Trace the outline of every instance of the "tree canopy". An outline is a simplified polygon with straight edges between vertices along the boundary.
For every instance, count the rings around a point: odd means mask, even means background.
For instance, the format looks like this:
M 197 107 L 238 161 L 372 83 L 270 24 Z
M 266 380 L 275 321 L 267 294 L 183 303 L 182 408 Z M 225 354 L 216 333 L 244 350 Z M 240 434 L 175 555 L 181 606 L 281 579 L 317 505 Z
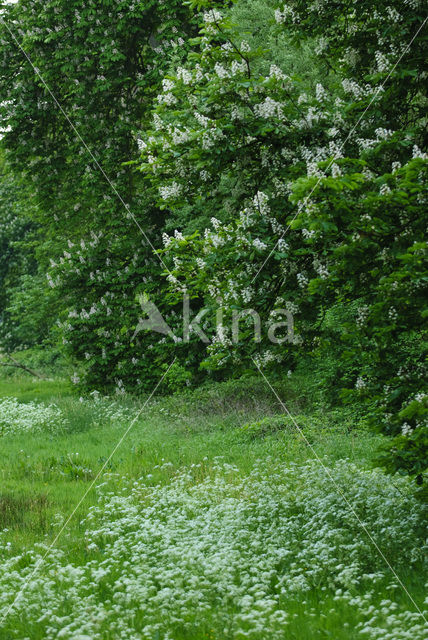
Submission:
M 7 248 L 26 219 L 43 230 L 36 249 L 37 273 L 47 272 L 45 291 L 56 291 L 58 319 L 52 331 L 79 367 L 75 382 L 85 389 L 115 388 L 117 392 L 150 389 L 175 356 L 168 378 L 170 389 L 202 381 L 243 375 L 256 364 L 277 377 L 303 366 L 319 370 L 327 396 L 363 406 L 372 425 L 392 437 L 381 461 L 391 470 L 414 474 L 420 484 L 426 465 L 428 442 L 426 376 L 426 241 L 427 169 L 426 88 L 427 20 L 425 4 L 418 0 L 369 2 L 365 0 L 279 3 L 272 0 L 238 0 L 234 3 L 124 0 L 120 2 L 20 0 L 2 8 L 0 70 L 2 144 L 8 169 L 27 186 L 28 212 L 7 228 Z M 269 334 L 253 340 L 254 314 L 255 310 L 264 324 L 284 309 L 293 316 L 293 339 L 276 343 Z M 170 334 L 139 331 L 142 299 L 156 304 L 171 329 Z M 187 341 L 181 330 L 183 295 L 190 299 L 193 314 L 200 313 L 209 344 L 194 330 Z M 231 336 L 233 314 L 240 314 L 239 336 Z M 11 215 L 4 186 L 0 198 Z

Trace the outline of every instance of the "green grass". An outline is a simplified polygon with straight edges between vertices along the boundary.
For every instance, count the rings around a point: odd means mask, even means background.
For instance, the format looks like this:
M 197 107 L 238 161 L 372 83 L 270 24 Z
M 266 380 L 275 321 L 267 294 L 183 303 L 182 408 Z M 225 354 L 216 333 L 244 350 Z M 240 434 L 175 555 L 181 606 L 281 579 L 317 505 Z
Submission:
M 18 398 L 21 402 L 38 401 L 42 401 L 46 403 L 57 401 L 59 397 L 72 396 L 73 392 L 71 386 L 68 382 L 61 380 L 41 380 L 28 376 L 24 379 L 18 378 L 0 378 L 0 398 L 9 396 Z
M 52 538 L 57 531 L 53 525 L 56 514 L 67 515 L 74 507 L 103 466 L 131 421 L 122 424 L 100 423 L 97 413 L 70 396 L 69 387 L 58 381 L 22 382 L 15 387 L 6 387 L 7 395 L 14 395 L 24 402 L 32 399 L 57 403 L 70 423 L 69 431 L 62 434 L 22 434 L 3 438 L 0 454 L 0 528 L 10 528 L 10 540 L 19 545 L 37 541 L 44 537 Z M 207 470 L 215 457 L 222 456 L 225 462 L 236 465 L 247 473 L 257 459 L 271 456 L 284 461 L 303 462 L 315 454 L 291 423 L 280 430 L 256 437 L 248 433 L 247 425 L 279 409 L 261 387 L 255 389 L 264 399 L 263 407 L 253 406 L 251 399 L 240 397 L 236 390 L 226 400 L 228 386 L 224 384 L 222 397 L 215 387 L 201 392 L 156 400 L 144 409 L 104 471 L 116 474 L 112 482 L 117 485 L 117 477 L 136 478 L 153 471 L 153 467 L 167 461 L 173 465 L 169 471 L 154 471 L 153 481 L 168 481 L 175 470 L 207 459 Z M 332 461 L 343 458 L 369 463 L 380 439 L 364 431 L 356 430 L 350 419 L 344 424 L 343 415 L 332 412 L 324 416 L 297 414 L 296 420 L 318 455 Z M 97 499 L 94 489 L 78 509 L 67 530 L 67 538 L 59 542 L 72 544 L 74 539 L 78 542 L 81 531 L 79 521 Z M 120 403 L 136 412 L 144 400 L 126 400 Z M 21 516 L 15 518 L 13 507 L 1 509 L 1 501 L 11 505 L 16 500 Z M 3 381 L 2 392 L 6 385 Z
M 117 494 L 128 491 L 133 479 L 144 478 L 148 486 L 163 485 L 167 487 L 180 469 L 194 465 L 194 482 L 198 483 L 212 476 L 216 458 L 235 466 L 244 474 L 250 474 L 257 461 L 264 461 L 267 477 L 277 463 L 303 465 L 317 454 L 328 466 L 345 457 L 363 467 L 370 467 L 382 438 L 368 432 L 349 412 L 310 408 L 287 383 L 280 384 L 280 394 L 291 409 L 306 438 L 302 438 L 291 422 L 283 417 L 280 407 L 264 384 L 245 382 L 213 386 L 196 392 L 152 400 L 144 409 L 96 483 Z M 33 400 L 57 403 L 68 421 L 67 430 L 57 434 L 25 434 L 2 437 L 0 454 L 0 530 L 7 529 L 6 538 L 17 555 L 38 542 L 52 542 L 58 531 L 58 523 L 70 515 L 94 480 L 129 425 L 130 421 L 117 422 L 101 419 L 95 409 L 73 397 L 67 384 L 60 381 L 0 380 L 0 396 L 13 395 L 23 402 Z M 312 610 L 298 603 L 286 605 L 295 617 L 285 637 L 300 640 L 312 638 L 354 638 L 355 620 L 349 612 L 343 615 L 331 599 L 330 613 L 316 605 L 316 595 L 312 594 Z M 83 535 L 86 524 L 82 523 L 90 508 L 99 505 L 98 492 L 94 486 L 76 511 L 56 545 L 65 551 L 70 562 L 85 564 L 87 556 Z M 414 597 L 421 601 L 423 579 L 409 574 L 404 577 Z M 123 408 L 134 412 L 143 406 L 144 399 L 126 399 L 118 401 Z M 210 630 L 209 623 L 203 636 L 177 633 L 174 638 L 210 638 L 223 637 Z M 0 635 L 1 640 L 19 637 L 8 630 L 9 635 Z M 35 632 L 34 639 L 43 637 Z

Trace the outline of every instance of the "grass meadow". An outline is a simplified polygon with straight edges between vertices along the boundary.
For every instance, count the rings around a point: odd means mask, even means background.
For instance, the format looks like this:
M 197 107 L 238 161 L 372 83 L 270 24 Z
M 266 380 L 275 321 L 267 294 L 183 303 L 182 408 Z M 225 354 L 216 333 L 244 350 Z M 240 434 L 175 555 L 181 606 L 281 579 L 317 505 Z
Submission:
M 145 407 L 143 398 L 76 398 L 62 380 L 42 381 L 12 377 L 0 381 L 0 640 L 97 639 L 280 639 L 344 638 L 421 639 L 427 636 L 423 618 L 426 556 L 424 507 L 414 497 L 407 479 L 386 476 L 372 465 L 382 438 L 369 432 L 349 413 L 311 406 L 287 381 L 278 390 L 304 433 L 303 438 L 262 381 L 220 384 L 193 392 L 152 399 Z M 133 419 L 134 424 L 110 461 L 109 456 Z

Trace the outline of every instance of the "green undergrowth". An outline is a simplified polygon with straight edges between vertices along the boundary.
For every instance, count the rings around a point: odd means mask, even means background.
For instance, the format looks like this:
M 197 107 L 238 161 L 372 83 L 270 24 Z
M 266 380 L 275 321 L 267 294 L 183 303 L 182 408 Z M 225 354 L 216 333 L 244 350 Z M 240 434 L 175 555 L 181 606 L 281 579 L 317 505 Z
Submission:
M 183 563 L 180 589 L 174 582 L 176 600 L 187 594 L 193 580 L 208 598 L 196 619 L 187 600 L 188 616 L 180 609 L 180 623 L 169 636 L 166 609 L 153 605 L 168 586 L 168 573 L 179 559 L 163 539 L 158 559 L 140 559 L 149 563 L 152 596 L 145 594 L 151 612 L 146 635 L 128 635 L 144 621 L 137 609 L 127 621 L 115 633 L 107 631 L 114 622 L 92 626 L 85 636 L 85 606 L 75 618 L 54 599 L 59 615 L 67 617 L 67 633 L 56 636 L 61 624 L 35 623 L 36 611 L 43 609 L 32 589 L 32 611 L 12 615 L 0 640 L 86 637 L 110 640 L 123 637 L 187 639 L 218 638 L 264 638 L 263 633 L 252 633 L 252 625 L 270 625 L 272 638 L 410 638 L 421 633 L 414 615 L 406 618 L 409 604 L 397 585 L 374 551 L 365 569 L 377 585 L 366 602 L 367 588 L 352 568 L 347 589 L 346 566 L 354 563 L 351 540 L 365 534 L 354 520 L 350 536 L 347 523 L 350 516 L 340 494 L 344 486 L 350 501 L 358 501 L 360 517 L 375 528 L 376 540 L 390 545 L 390 564 L 400 563 L 395 530 L 386 513 L 395 514 L 400 537 L 408 519 L 421 535 L 417 517 L 405 509 L 422 510 L 413 500 L 409 481 L 369 471 L 383 438 L 368 431 L 363 420 L 348 409 L 329 409 L 298 393 L 298 383 L 287 380 L 274 386 L 293 417 L 291 418 L 264 383 L 251 379 L 213 385 L 191 392 L 150 399 L 121 396 L 106 399 L 94 394 L 80 399 L 71 395 L 67 383 L 18 381 L 14 395 L 19 401 L 18 405 L 0 396 L 0 418 L 6 426 L 0 445 L 0 562 L 12 563 L 15 573 L 9 589 L 16 590 L 37 556 L 30 550 L 56 542 L 34 584 L 42 590 L 68 589 L 69 572 L 78 574 L 84 602 L 92 583 L 85 571 L 95 577 L 115 551 L 109 547 L 110 534 L 99 533 L 100 526 L 117 531 L 129 551 L 121 550 L 111 578 L 124 589 L 120 566 L 126 566 L 140 528 L 148 527 L 152 531 L 145 544 L 158 546 L 158 528 L 169 522 L 167 535 L 173 547 L 189 535 L 190 555 L 202 544 L 205 508 L 210 518 L 221 518 L 209 535 L 211 547 L 222 539 L 221 527 L 227 527 L 223 562 L 235 564 L 236 575 L 224 581 L 224 598 L 229 590 L 242 589 L 239 566 L 251 575 L 253 564 L 268 562 L 274 582 L 292 574 L 297 595 L 278 596 L 274 609 L 268 591 L 279 592 L 273 581 L 257 607 L 256 586 L 251 593 L 255 600 L 249 605 L 244 595 L 223 602 L 217 599 L 215 585 L 189 567 L 188 584 Z M 329 571 L 336 575 L 337 558 L 317 567 L 320 575 L 306 592 L 303 584 L 311 574 L 310 555 L 298 570 L 280 559 L 280 538 L 272 546 L 278 525 L 285 533 L 298 516 L 302 521 L 297 549 L 313 544 L 313 558 L 317 557 L 317 542 L 307 538 L 305 518 L 310 522 L 318 509 L 326 509 L 325 524 L 310 524 L 313 537 L 327 535 L 322 544 L 337 551 L 344 562 L 338 579 L 329 579 Z M 399 571 L 414 599 L 422 606 L 424 577 L 404 564 Z M 377 610 L 383 597 L 385 604 L 377 622 L 385 635 L 373 635 L 373 617 L 369 625 L 371 637 L 355 629 L 364 622 L 363 608 Z M 244 554 L 246 542 L 242 542 L 242 563 L 234 557 L 234 537 L 251 535 L 253 529 L 257 545 L 255 560 Z M 94 586 L 97 612 L 114 596 L 108 577 L 104 588 Z M 56 429 L 43 427 L 47 406 L 62 416 Z M 385 619 L 394 617 L 408 635 L 388 635 Z M 136 513 L 131 525 L 120 525 L 122 502 L 126 513 Z M 247 506 L 256 509 L 257 526 L 247 522 Z M 358 552 L 363 559 L 371 541 L 359 542 Z M 172 553 L 172 565 L 162 566 L 162 554 Z M 279 630 L 283 607 L 286 611 L 283 636 Z M 135 607 L 123 593 L 123 607 Z M 58 571 L 66 577 L 49 582 Z M 188 504 L 187 494 L 195 496 L 195 503 Z M 283 500 L 276 491 L 275 482 L 284 494 Z M 140 508 L 146 513 L 139 526 Z M 80 627 L 72 626 L 75 619 L 81 619 Z M 159 579 L 154 573 L 159 561 Z M 265 535 L 267 560 L 263 548 Z
M 34 383 L 24 382 L 18 385 L 16 395 L 23 404 L 29 400 L 32 389 L 37 400 L 43 398 L 60 409 L 65 423 L 56 432 L 40 430 L 1 437 L 0 464 L 0 530 L 7 526 L 10 538 L 17 546 L 56 535 L 56 515 L 69 513 L 98 474 L 103 474 L 96 482 L 107 481 L 116 484 L 151 473 L 154 482 L 168 482 L 179 468 L 205 461 L 204 468 L 208 473 L 213 460 L 220 455 L 226 463 L 237 465 L 243 472 L 249 472 L 256 460 L 271 455 L 282 461 L 302 462 L 317 455 L 333 461 L 344 457 L 354 460 L 365 460 L 369 464 L 380 438 L 367 433 L 362 427 L 358 429 L 350 416 L 336 412 L 307 414 L 302 409 L 294 415 L 302 433 L 285 417 L 278 413 L 281 408 L 263 385 L 254 384 L 245 395 L 243 383 L 227 383 L 195 392 L 154 399 L 145 405 L 146 400 L 124 397 L 95 401 L 90 397 L 81 402 L 78 398 L 68 395 L 68 386 L 55 382 L 60 395 L 55 396 L 50 381 Z M 75 514 L 59 544 L 79 544 L 80 519 L 97 499 L 93 490 Z M 110 455 L 137 415 L 136 420 L 110 460 Z M 158 469 L 166 461 L 172 465 L 167 468 Z M 108 416 L 106 406 L 114 407 Z M 294 411 L 296 407 L 291 398 L 290 403 Z

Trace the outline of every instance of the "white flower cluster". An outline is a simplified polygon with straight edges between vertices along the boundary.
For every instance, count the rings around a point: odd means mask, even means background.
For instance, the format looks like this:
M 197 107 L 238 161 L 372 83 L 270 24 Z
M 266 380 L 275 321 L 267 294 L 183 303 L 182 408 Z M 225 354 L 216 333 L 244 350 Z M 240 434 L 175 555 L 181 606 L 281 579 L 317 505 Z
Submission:
M 303 289 L 304 288 L 307 286 L 309 281 L 306 275 L 302 273 L 297 273 L 297 278 L 298 286 Z
M 281 237 L 278 241 L 277 246 L 278 244 L 278 250 L 282 252 L 286 252 L 289 248 L 289 246 L 287 242 L 282 238 Z
M 366 382 L 362 376 L 358 377 L 355 384 L 355 388 L 359 391 L 361 391 L 365 389 L 367 385 Z
M 189 85 L 192 81 L 192 74 L 189 70 L 182 67 L 178 67 L 176 71 L 177 77 L 180 80 L 186 85 Z
M 253 200 L 254 208 L 258 210 L 261 214 L 266 216 L 270 213 L 270 209 L 268 204 L 269 200 L 268 195 L 260 191 L 258 191 Z
M 159 187 L 159 194 L 163 200 L 168 200 L 176 198 L 182 193 L 182 185 L 181 185 L 175 181 L 168 185 Z
M 293 21 L 297 19 L 297 17 L 293 9 L 289 6 L 285 5 L 282 10 L 278 9 L 275 10 L 275 21 L 279 24 L 285 23 L 289 21 Z
M 390 321 L 394 323 L 397 322 L 398 318 L 398 313 L 396 308 L 394 307 L 390 307 L 388 311 L 388 317 L 390 320 Z
M 316 233 L 316 231 L 314 230 L 309 230 L 305 228 L 303 228 L 301 232 L 303 237 L 306 239 L 311 239 L 315 237 Z
M 98 391 L 95 390 L 90 393 L 91 398 L 85 398 L 80 401 L 96 415 L 96 421 L 100 424 L 106 423 L 117 424 L 131 421 L 134 416 L 135 412 L 131 409 L 118 402 L 106 396 L 102 396 Z M 121 380 L 116 383 L 119 388 L 123 388 L 123 384 Z
M 415 395 L 415 400 L 420 403 L 424 403 L 428 398 L 428 394 L 422 392 Z
M 412 151 L 412 155 L 413 159 L 418 158 L 422 159 L 423 160 L 428 160 L 428 153 L 424 152 L 422 152 L 420 148 L 416 145 L 414 145 Z
M 356 68 L 358 63 L 360 59 L 360 55 L 357 50 L 351 47 L 348 47 L 345 52 L 344 56 L 343 57 L 343 62 L 348 65 L 352 68 Z
M 259 251 L 262 251 L 266 249 L 267 247 L 266 243 L 262 242 L 259 238 L 255 238 L 252 243 L 254 247 L 255 248 Z
M 0 400 L 0 436 L 7 435 L 15 435 L 21 433 L 35 433 L 44 431 L 51 432 L 59 431 L 63 429 L 67 426 L 67 422 L 59 408 L 55 404 L 47 405 L 33 402 L 25 403 L 19 403 L 17 399 L 12 397 L 7 397 Z
M 359 307 L 357 311 L 357 315 L 356 322 L 358 328 L 361 329 L 366 325 L 367 320 L 369 316 L 370 310 L 368 306 L 366 305 L 362 305 L 364 306 Z
M 327 96 L 328 95 L 324 87 L 319 83 L 317 83 L 316 86 L 316 97 L 317 101 L 322 102 Z
M 406 422 L 402 424 L 401 431 L 401 432 L 403 436 L 407 436 L 411 434 L 413 430 L 413 428 Z
M 215 335 L 213 341 L 214 342 L 223 346 L 224 347 L 231 346 L 232 342 L 228 335 L 228 331 L 226 327 L 223 325 L 219 323 L 217 326 Z
M 230 73 L 229 72 L 222 64 L 217 62 L 215 65 L 214 70 L 217 76 L 221 79 L 229 78 L 230 77 Z
M 382 52 L 378 51 L 376 52 L 375 53 L 375 58 L 377 66 L 378 71 L 381 73 L 389 71 L 392 65 L 391 64 L 388 59 Z
M 277 65 L 274 64 L 270 66 L 269 77 L 272 78 L 283 81 L 290 80 L 290 77 L 281 70 Z
M 241 296 L 244 303 L 249 303 L 252 299 L 254 295 L 254 291 L 251 287 L 247 287 L 241 290 Z
M 222 19 L 222 14 L 217 10 L 212 9 L 208 11 L 203 14 L 203 19 L 205 23 L 210 24 L 216 22 L 220 22 Z
M 162 234 L 162 240 L 165 247 L 168 247 L 172 241 L 172 237 L 168 236 L 168 234 L 164 232 Z
M 313 260 L 313 265 L 318 275 L 321 279 L 326 279 L 330 276 L 327 266 L 317 259 Z
M 127 494 L 108 494 L 98 507 L 92 507 L 86 520 L 86 564 L 73 564 L 65 552 L 43 546 L 14 554 L 13 548 L 0 538 L 0 609 L 5 610 L 24 586 L 24 597 L 17 599 L 6 623 L 12 631 L 14 619 L 25 619 L 27 637 L 68 640 L 114 638 L 118 640 L 174 638 L 179 628 L 184 636 L 203 638 L 208 624 L 215 637 L 222 637 L 224 628 L 230 640 L 282 640 L 294 618 L 293 602 L 301 602 L 301 624 L 317 613 L 308 596 L 316 588 L 320 606 L 330 607 L 333 600 L 341 615 L 357 617 L 353 637 L 389 640 L 423 640 L 427 629 L 419 613 L 386 599 L 379 601 L 378 592 L 395 586 L 380 555 L 355 522 L 355 518 L 331 481 L 339 486 L 386 557 L 395 557 L 396 569 L 413 567 L 427 551 L 422 537 L 424 508 L 412 497 L 408 482 L 401 478 L 391 479 L 378 471 L 365 471 L 343 460 L 326 472 L 315 460 L 305 465 L 285 465 L 263 460 L 245 477 L 233 465 L 214 463 L 210 474 L 201 481 L 206 461 L 178 472 L 168 485 L 154 484 L 151 474 L 132 485 Z M 9 631 L 10 638 L 23 639 L 19 632 Z
M 371 95 L 375 92 L 372 86 L 367 84 L 363 87 L 359 85 L 353 80 L 346 78 L 342 82 L 342 86 L 345 92 L 348 93 L 358 100 Z M 376 92 L 380 92 L 379 87 Z
M 267 96 L 263 102 L 254 106 L 254 112 L 259 116 L 263 118 L 268 119 L 274 117 L 281 118 L 283 117 L 282 104 L 268 96 Z
M 165 104 L 169 106 L 173 105 L 177 103 L 177 99 L 172 92 L 166 92 L 161 94 L 157 95 L 157 100 L 159 104 Z
M 278 296 L 275 301 L 275 308 L 282 307 L 280 308 L 286 309 L 287 312 L 295 316 L 298 312 L 299 314 L 299 309 L 298 305 L 294 302 L 289 300 L 285 300 L 283 296 Z
M 274 353 L 271 349 L 267 349 L 262 352 L 255 355 L 254 360 L 257 366 L 261 369 L 266 368 L 270 364 L 274 362 L 281 363 L 283 360 L 283 354 L 279 353 Z M 294 334 L 294 338 L 296 337 Z

